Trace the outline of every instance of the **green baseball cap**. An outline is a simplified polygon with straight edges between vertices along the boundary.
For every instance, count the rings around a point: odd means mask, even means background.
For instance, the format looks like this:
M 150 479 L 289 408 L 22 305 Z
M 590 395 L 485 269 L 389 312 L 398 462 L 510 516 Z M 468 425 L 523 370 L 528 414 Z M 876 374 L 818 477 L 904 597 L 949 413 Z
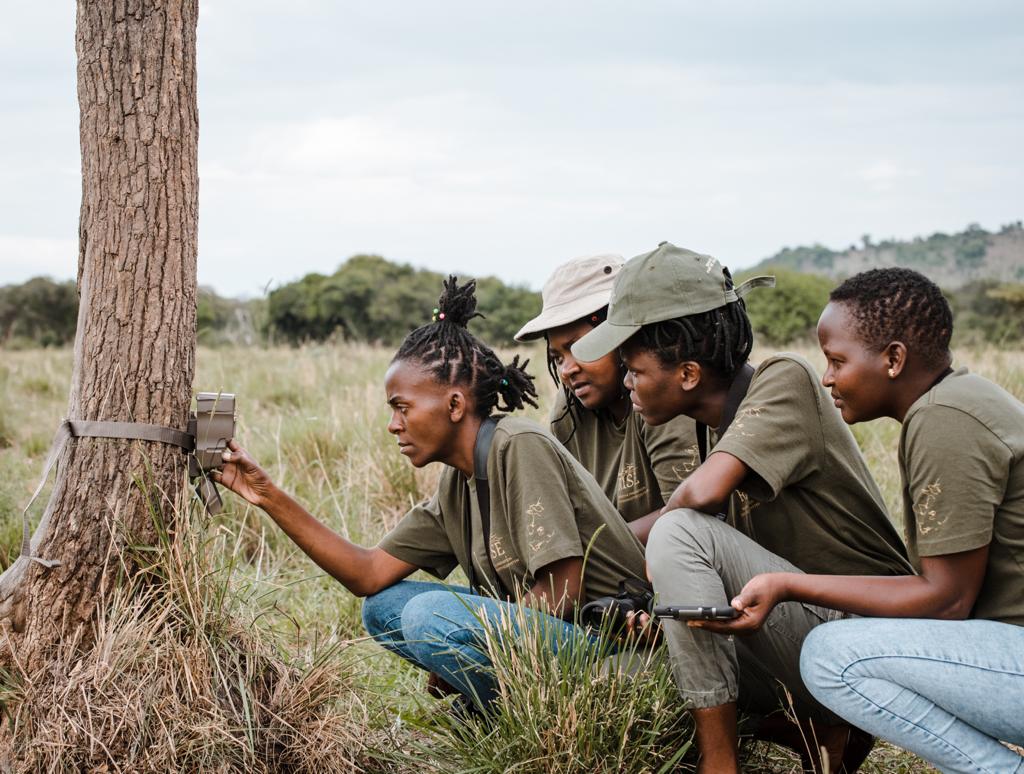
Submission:
M 751 288 L 762 286 L 774 286 L 776 278 L 768 276 L 755 277 L 734 288 L 729 287 L 724 265 L 713 257 L 663 242 L 654 250 L 630 259 L 619 272 L 612 287 L 607 320 L 578 340 L 571 348 L 573 356 L 583 362 L 595 361 L 619 347 L 644 325 L 710 311 L 742 298 Z

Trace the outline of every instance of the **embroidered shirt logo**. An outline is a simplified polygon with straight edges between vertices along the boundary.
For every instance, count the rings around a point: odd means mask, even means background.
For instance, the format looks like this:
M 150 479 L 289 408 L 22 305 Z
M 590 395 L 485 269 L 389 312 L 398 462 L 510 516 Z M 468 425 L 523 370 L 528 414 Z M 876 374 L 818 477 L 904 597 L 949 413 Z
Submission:
M 554 536 L 553 532 L 544 524 L 540 521 L 545 509 L 539 499 L 536 503 L 529 505 L 527 509 L 528 523 L 528 536 L 530 548 L 533 552 L 538 552 L 550 542 Z
M 942 490 L 940 481 L 937 480 L 926 486 L 922 487 L 913 506 L 913 510 L 917 518 L 918 534 L 926 535 L 933 531 L 942 527 L 948 519 L 948 515 L 940 517 L 936 509 Z
M 694 471 L 700 465 L 699 448 L 698 444 L 694 444 L 683 452 L 682 458 L 679 464 L 672 464 L 672 473 L 680 480 L 681 480 Z
M 619 474 L 619 489 L 626 490 L 634 488 L 639 485 L 640 481 L 636 464 L 630 463 L 623 467 Z
M 508 568 L 513 567 L 518 568 L 520 563 L 517 557 L 508 553 L 505 549 L 503 539 L 497 535 L 492 535 L 490 542 L 490 554 L 495 570 L 499 572 Z
M 749 418 L 760 418 L 766 409 L 762 406 L 752 406 L 741 409 L 736 415 L 727 432 L 734 432 L 745 437 L 753 437 L 756 433 L 749 432 L 746 427 L 746 423 Z
M 741 519 L 745 521 L 749 520 L 752 512 L 755 509 L 762 503 L 753 499 L 744 491 L 737 489 L 735 491 L 739 505 L 739 515 Z

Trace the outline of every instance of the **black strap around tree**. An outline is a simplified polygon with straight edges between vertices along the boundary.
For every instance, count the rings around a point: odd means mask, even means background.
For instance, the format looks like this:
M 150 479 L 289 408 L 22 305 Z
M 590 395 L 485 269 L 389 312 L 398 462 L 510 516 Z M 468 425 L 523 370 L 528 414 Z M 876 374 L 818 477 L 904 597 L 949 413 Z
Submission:
M 61 422 L 53 441 L 39 482 L 23 511 L 23 530 L 21 555 L 47 568 L 59 566 L 61 562 L 34 555 L 31 550 L 31 531 L 28 515 L 29 510 L 43 488 L 53 467 L 57 462 L 69 440 L 81 437 L 138 440 L 167 444 L 180 447 L 183 452 L 190 455 L 191 462 L 196 462 L 197 433 L 194 413 L 187 431 L 148 423 L 65 419 Z M 190 463 L 190 475 L 200 479 L 197 487 L 202 503 L 210 514 L 220 511 L 221 503 L 208 469 L 196 463 L 194 472 Z M 221 447 L 203 450 L 208 454 L 219 454 Z M 232 414 L 234 396 L 230 394 Z M 213 394 L 200 393 L 198 398 Z M 220 400 L 220 393 L 213 400 Z
M 60 456 L 66 444 L 70 439 L 79 437 L 133 439 L 171 444 L 180 447 L 186 452 L 192 452 L 195 448 L 195 437 L 177 429 L 144 423 L 63 419 L 52 443 L 44 468 L 42 477 L 23 511 L 23 533 L 21 549 L 21 555 L 48 568 L 59 566 L 60 562 L 33 555 L 30 546 L 31 532 L 28 517 L 28 511 L 48 479 L 50 471 Z
M 499 587 L 493 590 L 505 597 L 509 596 L 504 584 L 493 563 L 490 551 L 490 507 L 489 486 L 487 474 L 487 461 L 498 419 L 489 416 L 479 428 L 474 447 L 474 475 L 476 494 L 483 532 L 484 550 L 494 578 Z M 471 511 L 470 504 L 467 499 L 464 510 L 464 540 L 468 561 L 467 573 L 472 590 L 477 594 L 481 591 L 473 561 Z

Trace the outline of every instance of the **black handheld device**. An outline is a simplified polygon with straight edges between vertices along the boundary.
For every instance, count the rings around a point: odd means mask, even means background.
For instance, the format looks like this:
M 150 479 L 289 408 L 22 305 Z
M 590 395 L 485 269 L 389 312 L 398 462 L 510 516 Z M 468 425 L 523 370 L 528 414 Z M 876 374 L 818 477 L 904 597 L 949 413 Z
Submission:
M 655 618 L 669 618 L 679 620 L 730 620 L 738 617 L 739 611 L 730 606 L 668 605 L 664 606 L 655 606 L 652 611 Z

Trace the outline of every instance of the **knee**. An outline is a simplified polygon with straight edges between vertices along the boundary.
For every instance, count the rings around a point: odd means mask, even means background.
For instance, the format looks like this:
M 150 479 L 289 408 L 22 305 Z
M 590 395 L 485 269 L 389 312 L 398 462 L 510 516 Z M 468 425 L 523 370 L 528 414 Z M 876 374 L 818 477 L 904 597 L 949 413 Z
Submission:
M 479 613 L 473 611 L 472 606 L 451 591 L 440 590 L 427 592 L 416 596 L 406 604 L 401 613 L 401 626 L 407 641 L 432 644 L 439 643 L 460 644 L 475 640 L 477 631 L 481 626 L 478 620 Z
M 361 616 L 364 628 L 372 636 L 376 637 L 385 633 L 397 630 L 400 626 L 400 620 L 404 599 L 397 588 L 399 584 L 395 585 L 367 597 L 363 601 Z
M 800 671 L 803 681 L 812 694 L 819 696 L 824 692 L 834 689 L 842 683 L 846 665 L 841 656 L 844 642 L 842 620 L 820 625 L 811 630 L 803 642 L 800 655 Z
M 690 552 L 699 547 L 713 525 L 709 523 L 713 518 L 692 509 L 678 509 L 662 515 L 655 523 L 649 535 L 646 547 L 646 557 L 649 567 L 653 570 L 671 561 L 679 562 L 680 552 Z

